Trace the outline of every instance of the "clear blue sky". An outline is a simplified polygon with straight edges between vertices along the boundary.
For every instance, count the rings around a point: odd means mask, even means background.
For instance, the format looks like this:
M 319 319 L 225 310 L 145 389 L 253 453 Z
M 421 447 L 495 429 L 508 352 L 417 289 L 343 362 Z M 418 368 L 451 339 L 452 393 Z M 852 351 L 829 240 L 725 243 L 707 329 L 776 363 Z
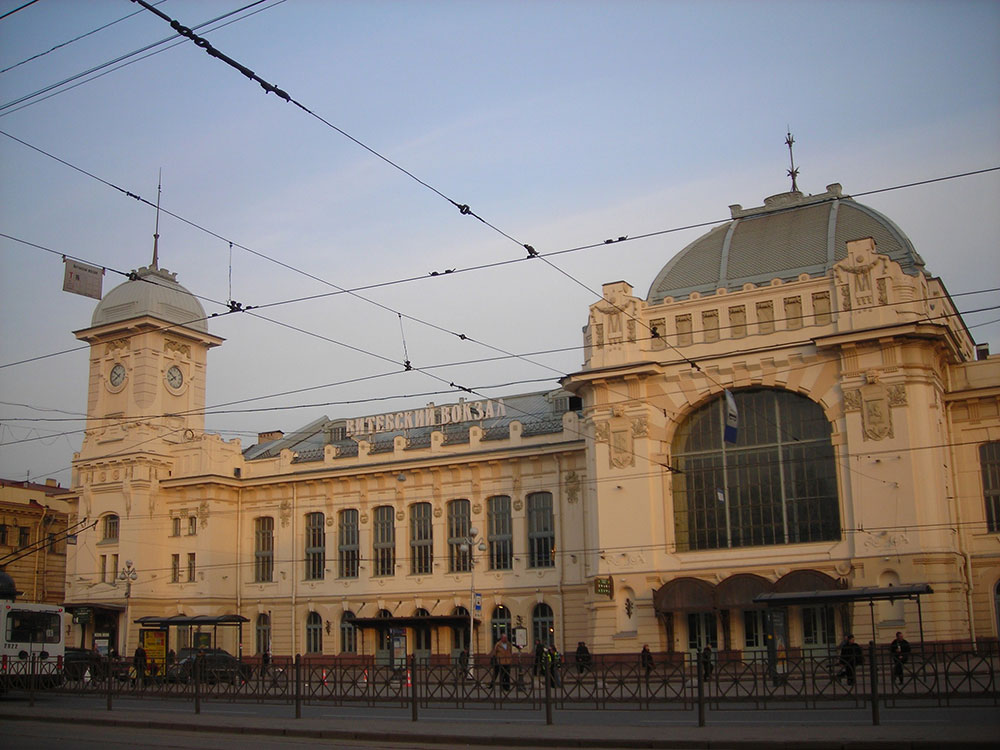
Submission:
M 415 2 L 268 0 L 207 36 L 217 48 L 512 237 L 543 252 L 727 218 L 729 204 L 760 205 L 765 196 L 788 190 L 785 127 L 795 134 L 800 189 L 816 194 L 837 181 L 851 194 L 1000 165 L 1000 2 Z M 237 248 L 230 259 L 229 239 L 327 282 L 352 287 L 522 257 L 525 251 L 293 105 L 285 103 L 187 41 L 44 100 L 5 105 L 172 35 L 168 24 L 144 12 L 0 74 L 0 130 L 153 202 L 158 171 L 163 170 L 162 206 L 226 239 L 161 216 L 160 261 L 194 294 L 260 306 L 328 291 L 330 286 Z M 397 314 L 344 294 L 261 311 L 308 334 L 242 314 L 211 320 L 211 330 L 228 341 L 209 356 L 209 405 L 395 371 L 401 367 L 326 339 L 400 362 L 404 353 Z M 150 207 L 0 134 L 0 233 L 125 272 L 150 260 L 154 217 Z M 557 272 L 535 261 L 367 291 L 378 303 L 514 354 L 579 346 L 592 293 Z M 1000 293 L 967 294 L 1000 286 L 1000 172 L 860 198 L 895 220 L 957 300 L 976 339 L 1000 347 Z M 58 478 L 65 487 L 83 423 L 37 421 L 81 415 L 86 405 L 87 355 L 83 350 L 0 369 L 0 477 Z M 95 301 L 61 292 L 60 256 L 0 237 L 0 366 L 79 346 L 71 332 L 88 326 Z M 141 9 L 127 0 L 42 0 L 0 21 L 0 70 Z M 659 268 L 704 230 L 690 230 L 559 256 L 553 261 L 592 290 L 624 278 L 644 297 Z M 557 353 L 435 370 L 447 379 L 494 395 L 545 387 L 583 362 L 579 348 Z M 293 429 L 321 416 L 355 416 L 459 397 L 442 396 L 208 416 L 208 428 L 252 444 L 259 429 Z M 423 373 L 411 372 L 244 405 L 282 407 L 422 393 L 443 387 Z M 408 358 L 419 367 L 495 356 L 497 351 L 416 322 L 404 321 Z M 168 0 L 157 7 L 192 28 L 250 2 Z M 487 387 L 547 377 L 550 383 Z M 0 16 L 25 2 L 1 0 Z M 123 280 L 109 272 L 105 292 Z

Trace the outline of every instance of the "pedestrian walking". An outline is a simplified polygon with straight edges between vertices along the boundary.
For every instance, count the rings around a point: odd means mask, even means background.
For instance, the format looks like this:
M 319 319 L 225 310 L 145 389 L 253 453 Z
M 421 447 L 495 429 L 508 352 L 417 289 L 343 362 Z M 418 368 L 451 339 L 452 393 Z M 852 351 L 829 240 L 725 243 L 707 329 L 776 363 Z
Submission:
M 591 655 L 584 641 L 580 641 L 576 650 L 575 658 L 578 674 L 583 674 L 590 671 L 591 665 Z
M 545 648 L 540 640 L 536 640 L 534 651 L 533 674 L 536 677 L 540 677 L 543 675 L 545 668 Z
M 133 658 L 133 667 L 137 684 L 142 684 L 144 680 L 147 666 L 147 654 L 140 642 L 135 651 Z
M 901 685 L 904 683 L 904 665 L 908 660 L 911 650 L 910 644 L 903 636 L 902 631 L 897 631 L 894 639 L 890 644 L 889 648 L 892 662 L 893 680 Z
M 648 645 L 645 643 L 640 654 L 640 663 L 645 675 L 647 682 L 654 665 L 654 661 Z
M 847 686 L 854 686 L 856 675 L 856 669 L 863 664 L 863 653 L 861 647 L 855 641 L 853 634 L 846 637 L 840 649 L 840 653 L 839 662 L 841 669 L 837 676 L 837 680 L 846 680 Z
M 699 662 L 703 680 L 707 682 L 711 677 L 713 670 L 713 653 L 710 645 L 706 644 L 701 652 L 699 656 Z
M 560 670 L 561 660 L 561 656 L 558 650 L 553 644 L 546 648 L 546 670 L 550 687 L 555 688 L 561 686 L 561 675 Z

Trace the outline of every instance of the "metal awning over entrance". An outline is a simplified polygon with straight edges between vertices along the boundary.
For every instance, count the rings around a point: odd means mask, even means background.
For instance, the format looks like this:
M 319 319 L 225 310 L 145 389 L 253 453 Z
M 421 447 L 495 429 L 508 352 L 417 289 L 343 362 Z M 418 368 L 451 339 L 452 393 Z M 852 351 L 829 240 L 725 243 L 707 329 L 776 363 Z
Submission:
M 781 607 L 795 605 L 816 605 L 861 602 L 867 601 L 870 605 L 873 641 L 878 639 L 875 625 L 874 606 L 875 601 L 917 600 L 920 640 L 923 643 L 922 612 L 920 602 L 920 596 L 934 593 L 928 583 L 880 587 L 873 586 L 847 589 L 781 592 L 772 592 L 760 594 L 752 599 L 756 603 L 764 604 L 770 607 Z

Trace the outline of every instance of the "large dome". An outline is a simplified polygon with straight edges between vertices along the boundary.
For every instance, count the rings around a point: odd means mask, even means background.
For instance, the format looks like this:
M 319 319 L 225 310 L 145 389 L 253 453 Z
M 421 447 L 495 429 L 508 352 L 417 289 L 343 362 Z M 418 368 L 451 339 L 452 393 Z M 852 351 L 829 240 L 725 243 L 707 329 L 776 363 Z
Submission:
M 843 195 L 839 184 L 832 184 L 822 195 L 808 196 L 796 191 L 769 197 L 761 208 L 743 209 L 738 205 L 731 206 L 732 220 L 715 228 L 690 244 L 664 266 L 650 287 L 646 302 L 657 305 L 666 298 L 684 299 L 694 292 L 709 294 L 720 288 L 738 290 L 746 283 L 763 284 L 777 278 L 791 282 L 804 273 L 814 276 L 824 276 L 835 263 L 846 258 L 846 241 L 872 237 L 879 253 L 887 255 L 911 276 L 922 272 L 924 263 L 910 241 L 894 223 L 882 214 Z
M 142 267 L 135 272 L 134 278 L 116 287 L 107 293 L 96 307 L 91 321 L 94 327 L 140 317 L 146 315 L 204 333 L 208 333 L 205 310 L 199 301 L 186 289 L 176 281 L 176 274 L 154 267 Z

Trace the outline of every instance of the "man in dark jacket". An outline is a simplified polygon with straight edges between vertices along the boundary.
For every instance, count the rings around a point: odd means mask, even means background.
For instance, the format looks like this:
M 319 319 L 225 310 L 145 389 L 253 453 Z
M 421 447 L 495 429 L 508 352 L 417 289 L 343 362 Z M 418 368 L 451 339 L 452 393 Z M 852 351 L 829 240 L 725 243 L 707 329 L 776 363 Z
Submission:
M 911 649 L 910 645 L 907 640 L 903 637 L 902 632 L 896 632 L 895 638 L 891 643 L 889 648 L 892 660 L 893 680 L 901 685 L 904 681 L 903 665 L 908 659 Z
M 591 655 L 584 641 L 579 641 L 575 656 L 578 673 L 583 674 L 590 670 L 591 660 Z
M 861 647 L 856 643 L 853 634 L 847 636 L 840 650 L 840 657 L 839 662 L 841 666 L 841 670 L 836 677 L 839 679 L 846 679 L 847 686 L 853 686 L 855 683 L 856 671 L 857 667 L 863 665 L 863 653 Z

